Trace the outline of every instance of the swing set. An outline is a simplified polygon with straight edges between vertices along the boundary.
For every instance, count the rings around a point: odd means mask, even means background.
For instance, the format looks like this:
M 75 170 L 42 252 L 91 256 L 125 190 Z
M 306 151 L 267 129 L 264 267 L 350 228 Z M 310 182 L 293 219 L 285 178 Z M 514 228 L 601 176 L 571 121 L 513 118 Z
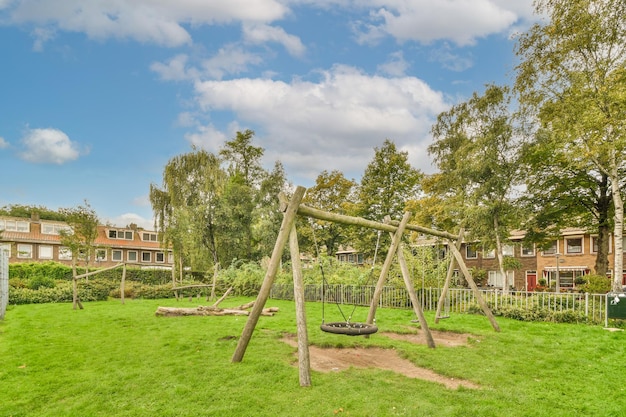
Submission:
M 283 250 L 288 241 L 292 267 L 298 346 L 299 372 L 300 386 L 311 386 L 309 349 L 304 296 L 304 285 L 295 220 L 298 215 L 332 222 L 369 228 L 390 234 L 391 240 L 390 246 L 373 293 L 367 319 L 364 323 L 352 323 L 349 316 L 344 316 L 344 322 L 322 323 L 322 330 L 327 332 L 346 335 L 363 335 L 367 337 L 379 330 L 375 324 L 375 314 L 387 276 L 394 258 L 398 261 L 406 288 L 409 294 L 413 308 L 419 320 L 420 326 L 425 335 L 429 347 L 434 348 L 435 344 L 414 289 L 407 264 L 403 254 L 401 238 L 406 229 L 435 236 L 445 239 L 467 281 L 474 293 L 476 300 L 491 323 L 495 331 L 501 331 L 494 316 L 481 295 L 459 251 L 460 237 L 446 232 L 408 224 L 411 213 L 405 212 L 401 221 L 392 221 L 388 216 L 383 223 L 361 218 L 326 212 L 301 204 L 306 189 L 298 185 L 290 201 L 286 201 L 285 197 L 281 195 L 281 208 L 283 219 L 261 288 L 241 335 L 231 361 L 241 362 L 269 295 L 280 265 Z
M 322 277 L 322 323 L 320 327 L 321 330 L 328 333 L 349 335 L 350 336 L 369 335 L 377 332 L 378 328 L 375 323 L 375 318 L 372 324 L 367 323 L 353 322 L 352 318 L 357 307 L 356 301 L 353 304 L 352 312 L 348 315 L 344 314 L 341 304 L 335 298 L 335 303 L 339 312 L 345 321 L 325 323 L 325 312 L 326 290 L 329 286 L 325 276 L 323 264 L 319 247 L 315 234 L 315 230 L 312 223 L 311 228 L 318 259 L 320 270 Z M 379 230 L 371 268 L 367 280 L 363 285 L 368 285 L 373 273 L 380 242 L 380 232 Z

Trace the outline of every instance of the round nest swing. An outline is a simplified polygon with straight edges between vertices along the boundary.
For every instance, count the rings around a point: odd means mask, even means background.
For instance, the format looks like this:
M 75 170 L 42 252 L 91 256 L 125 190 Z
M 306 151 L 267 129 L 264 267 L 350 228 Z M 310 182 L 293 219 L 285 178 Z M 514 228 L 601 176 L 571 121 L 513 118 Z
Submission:
M 377 326 L 372 324 L 362 323 L 336 322 L 329 323 L 323 323 L 320 327 L 322 331 L 330 333 L 348 335 L 352 336 L 365 335 L 376 333 L 378 330 Z

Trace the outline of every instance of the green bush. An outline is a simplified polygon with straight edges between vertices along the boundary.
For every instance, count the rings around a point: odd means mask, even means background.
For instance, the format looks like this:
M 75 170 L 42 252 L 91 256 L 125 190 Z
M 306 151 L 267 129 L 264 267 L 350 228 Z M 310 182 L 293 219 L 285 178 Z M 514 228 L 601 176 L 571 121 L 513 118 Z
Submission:
M 9 276 L 15 278 L 29 279 L 41 276 L 54 280 L 67 280 L 72 278 L 72 270 L 69 266 L 56 262 L 50 261 L 41 263 L 36 262 L 28 263 L 14 263 L 9 265 Z
M 151 299 L 172 298 L 174 295 L 171 284 L 166 284 L 162 285 L 140 285 L 135 288 L 135 298 Z
M 28 281 L 24 279 L 20 278 L 10 278 L 9 280 L 9 284 L 10 288 L 27 288 L 28 286 Z
M 9 304 L 27 304 L 48 303 L 73 302 L 73 290 L 71 281 L 56 281 L 54 287 L 40 287 L 37 289 L 12 287 L 9 292 Z M 111 288 L 111 283 L 106 281 L 92 280 L 88 282 L 80 282 L 78 285 L 78 293 L 80 300 L 85 302 L 92 301 L 102 301 L 108 298 Z
M 43 276 L 35 276 L 28 281 L 27 286 L 29 288 L 35 290 L 42 288 L 52 288 L 56 287 L 56 281 L 50 278 Z
M 611 281 L 609 277 L 591 274 L 583 277 L 585 283 L 577 287 L 583 292 L 597 294 L 601 294 L 606 293 L 611 290 Z

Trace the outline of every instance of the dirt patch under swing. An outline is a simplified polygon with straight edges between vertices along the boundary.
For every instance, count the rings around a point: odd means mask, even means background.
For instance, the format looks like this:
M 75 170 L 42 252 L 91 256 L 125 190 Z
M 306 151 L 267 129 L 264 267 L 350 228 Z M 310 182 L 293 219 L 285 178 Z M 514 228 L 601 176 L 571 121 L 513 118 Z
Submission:
M 439 374 L 429 369 L 418 367 L 408 360 L 400 357 L 394 349 L 385 349 L 373 347 L 367 348 L 323 348 L 315 346 L 309 346 L 310 364 L 312 369 L 321 372 L 336 372 L 345 370 L 351 367 L 366 368 L 376 368 L 389 370 L 406 376 L 410 378 L 417 378 L 442 384 L 450 389 L 456 389 L 461 386 L 476 389 L 480 387 L 476 384 L 466 380 L 447 377 Z M 448 332 L 439 332 L 430 330 L 436 345 L 448 347 L 466 345 L 471 335 Z M 422 333 L 414 334 L 401 334 L 386 332 L 380 334 L 394 339 L 423 344 L 427 343 Z M 286 336 L 282 340 L 292 346 L 297 348 L 297 341 L 295 336 Z

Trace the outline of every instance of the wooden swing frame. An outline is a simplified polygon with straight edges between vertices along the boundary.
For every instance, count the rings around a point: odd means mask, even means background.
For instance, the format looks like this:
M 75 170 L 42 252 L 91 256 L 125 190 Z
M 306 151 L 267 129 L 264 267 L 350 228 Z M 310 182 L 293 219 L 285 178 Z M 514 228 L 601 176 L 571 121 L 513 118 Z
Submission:
M 396 256 L 400 265 L 404 281 L 421 328 L 425 333 L 429 347 L 434 348 L 435 344 L 414 289 L 407 264 L 404 257 L 400 239 L 406 229 L 435 236 L 445 239 L 475 295 L 478 303 L 496 331 L 500 330 L 495 318 L 480 293 L 457 247 L 453 242 L 461 240 L 453 234 L 407 223 L 412 213 L 406 212 L 400 222 L 392 221 L 388 218 L 382 223 L 370 220 L 327 212 L 305 206 L 301 202 L 307 189 L 298 185 L 290 201 L 281 198 L 281 208 L 283 219 L 262 285 L 253 308 L 244 327 L 231 361 L 241 362 L 260 316 L 267 300 L 279 268 L 284 247 L 288 241 L 292 265 L 298 346 L 299 370 L 300 386 L 311 386 L 310 364 L 304 295 L 304 285 L 295 220 L 297 215 L 344 224 L 365 227 L 388 232 L 392 238 L 390 247 L 380 273 L 371 302 L 366 325 L 372 325 L 385 281 L 393 260 Z

